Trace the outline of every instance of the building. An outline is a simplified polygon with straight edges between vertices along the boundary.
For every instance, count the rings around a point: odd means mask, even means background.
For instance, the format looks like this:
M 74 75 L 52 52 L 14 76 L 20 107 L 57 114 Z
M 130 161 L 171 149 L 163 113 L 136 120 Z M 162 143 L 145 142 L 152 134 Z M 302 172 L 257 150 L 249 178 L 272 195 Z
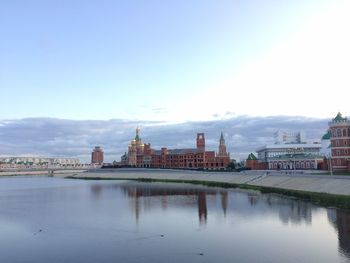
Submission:
M 99 164 L 97 165 L 103 164 L 104 160 L 104 153 L 100 146 L 95 146 L 95 148 L 94 148 L 92 153 L 91 154 L 91 164 Z
M 291 170 L 302 169 L 300 170 L 309 169 L 319 169 L 323 161 L 323 157 L 321 153 L 322 146 L 321 143 L 316 142 L 312 143 L 306 141 L 305 137 L 305 133 L 301 132 L 290 133 L 284 132 L 277 132 L 275 135 L 275 144 L 266 145 L 261 147 L 256 150 L 258 155 L 254 165 L 252 161 L 248 162 L 252 165 L 251 169 L 263 169 L 264 167 L 267 169 L 282 169 Z
M 222 132 L 219 141 L 218 152 L 212 151 L 206 151 L 205 138 L 205 133 L 198 133 L 196 140 L 196 148 L 174 149 L 169 149 L 164 147 L 159 150 L 155 150 L 151 148 L 151 144 L 144 144 L 140 136 L 140 129 L 137 128 L 135 137 L 128 146 L 128 152 L 121 157 L 121 161 L 123 165 L 127 165 L 135 167 L 162 168 L 195 169 L 202 169 L 219 170 L 226 169 L 229 163 L 229 153 L 227 153 L 224 137 Z
M 299 144 L 306 143 L 306 139 L 305 132 L 301 131 L 295 132 L 290 132 L 278 131 L 274 134 L 275 140 L 275 144 Z
M 259 162 L 256 156 L 252 153 L 251 152 L 248 156 L 247 160 L 246 158 L 245 167 L 246 167 L 252 170 L 263 170 L 268 169 L 267 163 L 265 162 Z
M 329 123 L 329 128 L 331 147 L 331 158 L 332 170 L 339 171 L 350 171 L 350 121 L 346 117 L 342 117 L 342 113 L 338 113 L 336 117 Z
M 15 157 L 0 157 L 0 169 L 17 169 L 36 168 L 40 169 L 55 168 L 79 167 L 84 166 L 80 162 L 80 160 L 76 158 L 62 158 L 40 157 L 29 156 L 23 157 Z

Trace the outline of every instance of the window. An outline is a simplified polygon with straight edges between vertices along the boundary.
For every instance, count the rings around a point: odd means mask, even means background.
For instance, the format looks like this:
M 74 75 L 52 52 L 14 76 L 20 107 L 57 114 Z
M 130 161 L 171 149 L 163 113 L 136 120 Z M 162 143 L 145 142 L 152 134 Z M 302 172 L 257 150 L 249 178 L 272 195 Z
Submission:
M 344 151 L 345 154 L 348 154 L 348 150 L 346 148 Z
M 336 133 L 334 129 L 332 131 L 332 137 L 336 137 Z
M 339 140 L 336 140 L 336 146 L 339 147 L 340 143 L 339 145 Z
M 340 137 L 341 137 L 341 129 L 337 129 L 337 136 Z
M 337 156 L 340 156 L 340 150 L 337 150 L 336 153 Z

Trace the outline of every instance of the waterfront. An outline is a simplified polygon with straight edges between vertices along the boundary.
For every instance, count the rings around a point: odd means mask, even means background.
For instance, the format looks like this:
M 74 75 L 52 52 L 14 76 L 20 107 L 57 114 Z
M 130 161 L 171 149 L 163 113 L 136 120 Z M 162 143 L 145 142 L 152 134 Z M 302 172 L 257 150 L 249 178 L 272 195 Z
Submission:
M 146 183 L 125 181 L 92 181 L 42 177 L 2 177 L 0 181 L 0 262 L 233 262 L 348 262 L 350 253 L 350 215 L 348 211 L 322 208 L 307 202 L 253 191 L 249 191 L 214 188 L 183 184 Z

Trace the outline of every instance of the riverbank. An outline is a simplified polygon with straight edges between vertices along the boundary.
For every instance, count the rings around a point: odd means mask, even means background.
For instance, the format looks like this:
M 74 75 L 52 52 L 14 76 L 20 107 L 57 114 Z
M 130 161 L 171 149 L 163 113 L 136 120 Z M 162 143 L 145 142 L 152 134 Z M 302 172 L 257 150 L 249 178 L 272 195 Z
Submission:
M 30 169 L 32 170 L 24 170 L 4 171 L 0 171 L 0 177 L 3 176 L 19 176 L 23 175 L 40 176 L 53 176 L 62 175 L 60 176 L 73 175 L 78 173 L 82 173 L 87 171 L 86 169 L 84 170 L 63 170 L 65 169 L 59 170 L 34 170 Z
M 211 186 L 229 187 L 259 190 L 262 192 L 268 192 L 282 194 L 312 201 L 327 206 L 333 206 L 350 209 L 350 178 L 345 176 L 337 176 L 331 177 L 326 175 L 296 174 L 268 173 L 264 172 L 228 173 L 212 172 L 184 171 L 148 169 L 118 169 L 113 171 L 98 171 L 82 173 L 68 176 L 66 178 L 78 179 L 99 180 L 103 179 L 108 180 L 134 180 L 145 181 L 178 182 L 200 184 Z

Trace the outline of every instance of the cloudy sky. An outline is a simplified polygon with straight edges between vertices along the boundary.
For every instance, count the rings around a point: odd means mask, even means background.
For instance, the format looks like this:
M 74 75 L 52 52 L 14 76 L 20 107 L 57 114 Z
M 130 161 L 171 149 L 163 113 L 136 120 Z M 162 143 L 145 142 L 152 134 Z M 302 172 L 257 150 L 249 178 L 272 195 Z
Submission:
M 270 117 L 256 117 L 240 116 L 229 119 L 193 122 L 186 122 L 178 124 L 170 124 L 155 122 L 136 122 L 121 120 L 95 121 L 82 121 L 46 118 L 34 118 L 6 121 L 0 121 L 0 143 L 1 155 L 14 155 L 21 156 L 25 155 L 78 157 L 85 162 L 89 162 L 92 148 L 96 145 L 100 145 L 105 152 L 106 161 L 120 160 L 120 156 L 126 151 L 128 145 L 135 135 L 135 127 L 141 127 L 141 136 L 144 143 L 150 143 L 153 148 L 158 149 L 165 146 L 173 148 L 195 147 L 196 132 L 205 132 L 207 149 L 217 151 L 220 132 L 223 131 L 225 137 L 228 150 L 233 158 L 242 159 L 246 158 L 248 154 L 264 144 L 273 142 L 274 131 L 281 130 L 295 131 L 302 130 L 306 131 L 307 139 L 312 142 L 318 141 L 327 130 L 328 120 L 302 117 L 286 117 L 282 116 Z
M 321 134 L 324 130 L 315 132 L 304 120 L 310 120 L 324 129 L 324 124 L 339 111 L 349 116 L 350 58 L 350 1 L 344 0 L 246 0 L 188 0 L 166 1 L 65 0 L 59 1 L 31 0 L 1 0 L 0 5 L 0 89 L 1 93 L 0 114 L 0 154 L 25 154 L 84 155 L 92 144 L 101 144 L 113 154 L 121 153 L 137 125 L 144 126 L 144 137 L 157 146 L 164 145 L 170 140 L 169 146 L 192 145 L 194 134 L 201 129 L 206 129 L 213 141 L 224 127 L 233 149 L 245 140 L 243 132 L 251 124 L 241 121 L 246 118 L 258 124 L 262 134 L 256 134 L 256 138 L 263 138 L 281 118 L 300 121 L 280 128 L 286 130 L 301 126 L 312 136 Z M 239 122 L 240 130 L 234 127 Z

